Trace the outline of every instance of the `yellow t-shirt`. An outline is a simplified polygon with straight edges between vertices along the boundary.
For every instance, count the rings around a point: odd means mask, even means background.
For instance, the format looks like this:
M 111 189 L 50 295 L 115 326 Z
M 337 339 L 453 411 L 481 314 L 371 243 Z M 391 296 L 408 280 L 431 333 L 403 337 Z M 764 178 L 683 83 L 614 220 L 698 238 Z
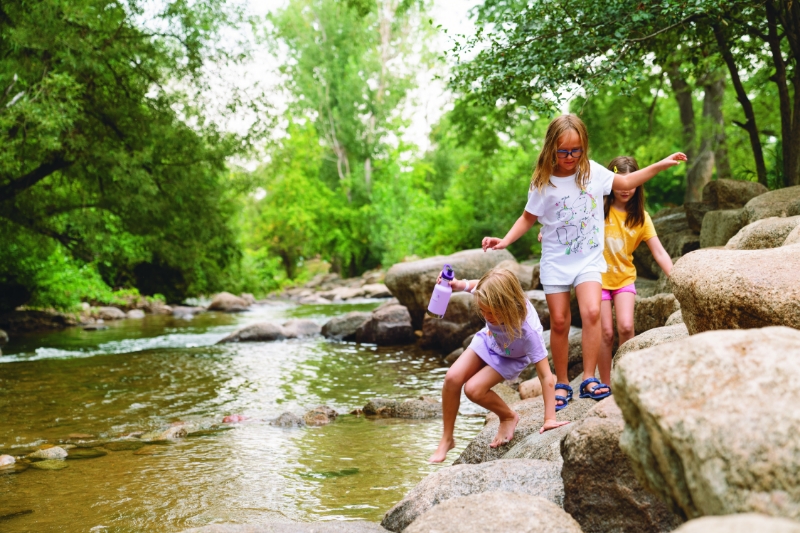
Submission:
M 602 288 L 608 290 L 615 290 L 636 282 L 636 270 L 633 264 L 633 253 L 640 243 L 657 235 L 650 216 L 645 212 L 644 222 L 641 226 L 629 228 L 624 225 L 628 214 L 611 207 L 608 218 L 605 222 L 604 233 L 605 240 L 604 255 L 608 268 L 606 273 L 602 273 Z

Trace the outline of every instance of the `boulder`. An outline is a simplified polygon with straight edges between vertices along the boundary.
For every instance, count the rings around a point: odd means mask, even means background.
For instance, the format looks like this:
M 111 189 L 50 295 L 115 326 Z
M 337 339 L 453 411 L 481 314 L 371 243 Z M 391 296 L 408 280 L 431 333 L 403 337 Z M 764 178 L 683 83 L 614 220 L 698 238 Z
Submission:
M 680 304 L 673 294 L 665 293 L 646 298 L 642 298 L 636 297 L 634 313 L 634 329 L 636 334 L 645 332 L 652 329 L 664 326 L 669 316 L 680 309 Z
M 519 385 L 519 390 L 520 398 L 524 400 L 524 399 L 535 398 L 542 395 L 542 386 L 540 381 L 538 377 L 537 377 L 524 381 Z
M 781 247 L 791 232 L 800 225 L 800 215 L 789 217 L 770 217 L 761 219 L 744 227 L 724 245 L 726 249 L 743 250 L 752 250 Z
M 571 425 L 566 425 L 548 431 L 543 433 L 536 431 L 531 433 L 515 445 L 507 452 L 503 455 L 503 459 L 529 459 L 542 460 L 561 464 L 562 461 L 560 447 L 560 442 L 571 430 Z
M 344 521 L 340 519 L 324 522 L 274 522 L 263 524 L 216 524 L 185 530 L 181 533 L 376 533 L 387 531 L 377 524 L 363 520 Z
M 746 225 L 744 210 L 740 207 L 739 209 L 717 210 L 707 213 L 703 221 L 703 225 L 700 232 L 700 247 L 705 248 L 723 246 Z
M 356 330 L 356 341 L 360 343 L 368 343 L 382 345 L 391 345 L 410 344 L 416 341 L 408 310 L 404 306 L 397 304 L 379 307 L 372 312 L 371 317 Z
M 673 261 L 673 262 L 684 255 L 700 248 L 700 237 L 689 229 L 675 233 L 659 233 L 658 238 Z M 660 277 L 661 269 L 656 262 L 651 253 L 647 245 L 640 245 L 634 253 L 635 264 L 638 273 L 645 277 L 656 279 Z
M 800 516 L 800 479 L 796 474 L 800 468 L 800 411 L 796 408 L 800 400 L 800 331 L 782 326 L 740 331 L 710 331 L 664 345 L 638 351 L 635 357 L 624 357 L 615 367 L 612 382 L 616 401 L 622 411 L 626 424 L 620 443 L 641 481 L 669 504 L 674 512 L 688 519 L 711 515 L 756 512 L 798 520 Z
M 544 331 L 550 329 L 550 312 L 547 304 L 546 297 L 543 290 L 531 290 L 526 292 L 526 295 L 536 311 Z
M 703 517 L 687 522 L 676 530 L 675 533 L 751 533 L 758 532 L 781 533 L 800 533 L 800 524 L 790 520 L 753 513 L 744 513 L 725 516 L 715 516 Z
M 521 397 L 519 393 L 511 387 L 505 383 L 499 383 L 490 389 L 497 394 L 506 404 L 511 405 L 516 403 L 520 401 Z
M 347 300 L 358 297 L 364 296 L 364 290 L 359 287 L 338 287 L 327 291 L 319 293 L 317 296 L 324 298 L 331 301 L 336 302 Z
M 738 208 L 745 205 L 754 198 L 768 192 L 768 189 L 763 185 L 757 182 L 743 180 L 719 179 L 707 183 L 702 192 L 702 196 L 703 202 L 710 204 L 716 209 L 725 209 Z
M 683 324 L 682 312 L 680 310 L 676 311 L 668 317 L 666 322 L 663 326 L 671 326 L 676 325 Z
M 253 294 L 249 293 L 242 293 L 241 295 L 240 293 L 240 298 L 246 302 L 249 307 L 249 305 L 253 305 L 257 302 Z
M 419 483 L 399 502 L 386 513 L 381 524 L 388 531 L 401 532 L 427 511 L 449 500 L 465 496 L 499 491 L 537 496 L 561 506 L 564 494 L 559 463 L 534 460 L 499 460 L 476 465 L 460 465 L 440 470 L 428 476 Z
M 381 398 L 375 398 L 368 401 L 362 409 L 363 414 L 367 416 L 378 416 L 386 418 L 392 418 L 396 417 L 397 406 L 399 402 L 396 400 Z
M 373 316 L 370 312 L 352 311 L 342 316 L 338 316 L 331 319 L 322 327 L 321 332 L 324 337 L 337 340 L 348 341 L 355 339 L 357 329 Z
M 673 207 L 671 208 L 665 208 L 659 211 L 651 217 L 655 228 L 658 234 L 663 235 L 682 232 L 690 229 L 684 207 Z
M 338 415 L 336 411 L 327 406 L 322 405 L 314 408 L 304 414 L 303 421 L 310 426 L 322 426 L 334 421 Z
M 584 420 L 573 424 L 560 446 L 563 460 L 562 476 L 565 490 L 564 508 L 581 526 L 585 533 L 604 533 L 608 531 L 638 533 L 643 531 L 664 532 L 674 529 L 684 521 L 670 511 L 664 502 L 645 490 L 637 479 L 628 458 L 619 447 L 619 440 L 625 425 L 622 413 L 611 396 L 597 403 L 588 413 Z
M 535 398 L 524 400 L 509 406 L 521 416 L 513 439 L 507 444 L 494 448 L 488 447 L 497 432 L 499 425 L 499 418 L 493 413 L 487 413 L 485 426 L 469 444 L 453 464 L 477 464 L 495 460 L 502 457 L 510 450 L 529 435 L 538 432 L 544 422 L 544 405 L 542 396 Z M 575 392 L 575 399 L 566 407 L 557 413 L 557 420 L 573 421 L 582 419 L 588 411 L 596 402 L 590 399 L 577 399 L 578 386 L 582 380 L 582 376 L 570 382 Z M 542 441 L 545 447 L 552 443 Z M 561 428 L 543 433 L 545 435 Z
M 449 354 L 445 357 L 444 362 L 448 365 L 452 365 L 460 356 L 465 350 L 465 348 L 459 347 L 454 350 Z
M 142 319 L 145 317 L 145 313 L 143 310 L 139 309 L 131 309 L 133 310 L 129 310 L 126 314 L 126 317 L 130 319 Z
M 800 244 L 800 226 L 798 226 L 788 235 L 783 244 L 783 246 L 788 246 L 794 244 Z
M 259 342 L 283 340 L 289 336 L 282 326 L 267 322 L 263 322 L 250 325 L 236 331 L 217 342 L 217 344 L 236 342 Z
M 305 424 L 302 418 L 290 412 L 284 412 L 279 416 L 269 422 L 270 425 L 278 427 L 287 428 L 301 427 Z
M 686 214 L 687 222 L 692 231 L 698 234 L 701 232 L 702 222 L 707 213 L 715 209 L 715 207 L 708 203 L 702 202 L 686 202 L 684 205 L 684 209 Z
M 435 506 L 415 520 L 409 527 L 405 529 L 405 533 L 483 533 L 489 531 L 503 531 L 533 533 L 582 533 L 579 524 L 557 505 L 543 498 L 526 494 L 503 492 L 488 492 L 451 499 Z
M 239 312 L 246 311 L 249 305 L 245 300 L 225 291 L 214 296 L 208 308 L 211 311 L 234 312 Z
M 681 339 L 687 338 L 689 333 L 685 324 L 681 323 L 652 329 L 644 333 L 637 335 L 620 346 L 617 350 L 614 359 L 617 362 L 628 353 Z
M 442 406 L 440 402 L 428 397 L 421 397 L 418 399 L 410 399 L 397 404 L 395 411 L 395 417 L 399 418 L 412 419 L 442 418 Z
M 385 284 L 381 283 L 370 283 L 362 286 L 363 296 L 370 298 L 390 298 L 392 295 L 388 288 Z
M 690 334 L 717 329 L 736 329 L 757 328 L 772 325 L 784 325 L 800 329 L 800 285 L 797 281 L 800 270 L 800 244 L 763 250 L 700 250 L 680 259 L 671 272 L 673 291 L 681 305 L 682 315 Z
M 94 314 L 97 318 L 104 320 L 117 320 L 127 318 L 126 313 L 120 309 L 116 307 L 106 306 L 101 307 L 97 307 Z
M 0 345 L 5 344 L 9 341 L 9 337 L 7 332 L 1 329 L 0 330 Z
M 767 192 L 748 201 L 744 208 L 745 218 L 748 223 L 752 223 L 763 218 L 774 217 L 788 217 L 800 215 L 800 185 L 796 186 L 779 189 Z
M 537 263 L 532 266 L 532 276 L 530 285 L 532 290 L 542 290 L 542 285 L 540 279 L 540 265 L 541 264 Z
M 308 319 L 295 319 L 284 323 L 282 327 L 287 338 L 301 338 L 319 335 L 321 331 L 321 327 L 315 321 Z
M 385 282 L 390 291 L 402 304 L 408 308 L 415 329 L 421 328 L 426 309 L 430 299 L 435 282 L 444 264 L 450 264 L 453 268 L 458 279 L 478 279 L 489 270 L 504 261 L 514 259 L 512 255 L 506 250 L 484 252 L 480 249 L 462 251 L 448 256 L 438 256 L 410 262 L 396 264 L 392 266 L 386 274 Z
M 568 339 L 569 340 L 568 363 L 568 377 L 571 379 L 583 372 L 582 341 L 582 328 L 571 326 Z M 554 368 L 550 344 L 551 330 L 543 331 L 543 339 L 548 352 L 548 358 L 552 370 Z M 537 375 L 534 364 L 530 364 L 519 376 L 524 380 L 531 379 Z
M 42 449 L 38 450 L 32 453 L 27 456 L 28 459 L 37 460 L 61 460 L 66 459 L 68 452 L 64 449 L 60 447 L 50 447 L 52 448 Z
M 462 292 L 454 292 L 451 297 L 444 318 L 440 319 L 426 315 L 423 321 L 422 331 L 421 346 L 425 348 L 438 350 L 445 355 L 463 344 L 465 338 L 475 333 L 483 327 L 485 322 L 474 303 L 474 298 L 471 294 Z
M 523 291 L 533 289 L 532 285 L 533 275 L 533 265 L 525 265 L 518 263 L 514 258 L 500 262 L 497 266 L 497 268 L 504 268 L 515 274 L 519 281 Z

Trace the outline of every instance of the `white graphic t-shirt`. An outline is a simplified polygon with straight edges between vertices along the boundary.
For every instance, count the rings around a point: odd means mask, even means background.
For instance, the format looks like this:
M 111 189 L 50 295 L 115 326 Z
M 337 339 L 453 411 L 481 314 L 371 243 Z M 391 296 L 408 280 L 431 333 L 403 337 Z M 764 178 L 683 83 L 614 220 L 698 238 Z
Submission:
M 572 285 L 576 277 L 583 272 L 606 272 L 607 266 L 603 256 L 604 238 L 603 231 L 604 227 L 603 196 L 610 194 L 612 188 L 614 173 L 594 161 L 590 161 L 590 179 L 584 191 L 579 188 L 574 176 L 560 177 L 551 176 L 549 185 L 541 192 L 535 189 L 529 192 L 525 210 L 536 216 L 542 225 L 541 283 L 547 285 Z

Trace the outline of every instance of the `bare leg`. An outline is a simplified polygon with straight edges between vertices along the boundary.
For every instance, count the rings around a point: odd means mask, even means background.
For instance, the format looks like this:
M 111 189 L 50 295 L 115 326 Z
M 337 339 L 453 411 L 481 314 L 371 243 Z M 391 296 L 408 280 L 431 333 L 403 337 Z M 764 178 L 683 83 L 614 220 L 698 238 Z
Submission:
M 550 312 L 551 330 L 550 345 L 558 384 L 569 384 L 568 373 L 568 366 L 569 334 L 571 318 L 570 309 L 570 295 L 567 291 L 563 293 L 547 294 L 546 298 Z M 555 400 L 561 404 L 566 402 L 566 396 L 559 391 Z
M 617 326 L 619 337 L 619 344 L 621 345 L 635 336 L 634 325 L 635 294 L 631 293 L 620 293 L 614 296 L 614 305 L 616 310 Z
M 555 407 L 555 377 L 552 373 L 547 358 L 536 363 L 536 370 L 542 386 L 545 410 L 544 423 L 539 433 L 570 423 L 567 421 L 557 421 Z
M 575 288 L 582 320 L 582 345 L 584 369 L 583 380 L 594 377 L 596 371 L 601 342 L 600 306 L 601 298 L 601 283 L 589 281 L 580 284 Z M 594 382 L 587 387 L 587 391 L 592 391 L 598 386 Z M 598 392 L 607 392 L 609 388 L 603 387 L 598 389 Z
M 443 434 L 437 449 L 429 459 L 430 463 L 439 463 L 444 461 L 449 450 L 455 446 L 453 435 L 455 422 L 460 404 L 461 390 L 465 383 L 487 364 L 478 357 L 474 350 L 467 348 L 446 373 L 442 391 L 443 427 Z
M 601 302 L 601 319 L 602 341 L 601 349 L 599 354 L 598 363 L 600 378 L 601 382 L 606 383 L 610 383 L 610 378 L 612 358 L 612 351 L 614 336 L 614 329 L 612 309 L 612 300 L 605 300 Z M 621 338 L 619 343 L 622 344 Z M 619 313 L 619 308 L 616 312 Z
M 495 448 L 512 440 L 519 417 L 491 388 L 495 385 L 504 381 L 503 377 L 496 371 L 487 365 L 469 379 L 465 385 L 464 390 L 467 397 L 475 403 L 495 413 L 500 418 L 500 425 L 496 435 L 490 446 Z

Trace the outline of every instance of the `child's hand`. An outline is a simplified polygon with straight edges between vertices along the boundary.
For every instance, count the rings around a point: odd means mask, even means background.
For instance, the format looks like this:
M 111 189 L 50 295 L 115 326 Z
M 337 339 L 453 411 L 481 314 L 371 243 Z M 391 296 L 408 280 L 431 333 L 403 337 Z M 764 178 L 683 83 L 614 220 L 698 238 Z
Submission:
M 658 164 L 659 168 L 662 170 L 670 168 L 677 165 L 682 161 L 687 161 L 687 156 L 684 154 L 679 152 L 673 154 L 662 160 Z
M 538 234 L 538 242 L 542 243 L 541 242 L 543 237 L 541 229 L 540 230 Z
M 545 420 L 544 425 L 540 429 L 540 434 L 546 431 L 569 424 L 569 421 Z
M 462 286 L 464 285 L 464 281 L 454 279 L 454 280 L 449 281 L 449 284 L 452 290 L 466 290 L 466 288 Z M 437 276 L 436 284 L 438 284 L 441 282 L 442 278 L 441 273 Z
M 482 246 L 484 253 L 488 250 L 500 250 L 506 248 L 507 245 L 503 243 L 502 239 L 494 237 L 485 237 L 482 241 Z

